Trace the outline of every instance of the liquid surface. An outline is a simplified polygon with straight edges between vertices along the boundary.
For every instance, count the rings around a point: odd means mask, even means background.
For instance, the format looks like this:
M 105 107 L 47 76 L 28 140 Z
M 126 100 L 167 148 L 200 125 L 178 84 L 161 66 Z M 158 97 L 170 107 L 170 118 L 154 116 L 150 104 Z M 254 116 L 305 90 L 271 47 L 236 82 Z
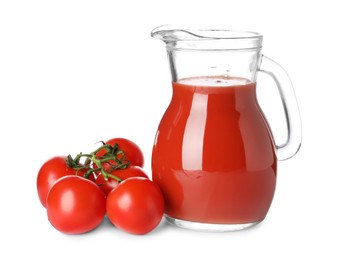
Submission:
M 152 169 L 153 179 L 161 188 L 164 194 L 166 205 L 165 213 L 169 216 L 180 219 L 208 223 L 233 224 L 246 223 L 264 220 L 270 206 L 274 193 L 276 181 L 276 160 L 275 151 L 269 129 L 257 103 L 255 92 L 255 83 L 250 83 L 247 79 L 219 77 L 199 77 L 181 80 L 180 83 L 173 82 L 173 94 L 171 102 L 160 123 L 155 139 L 152 157 Z
M 251 83 L 250 81 L 244 78 L 230 77 L 224 76 L 226 77 L 199 77 L 185 78 L 178 81 L 179 84 L 184 85 L 202 87 L 218 87 L 237 86 L 246 85 Z

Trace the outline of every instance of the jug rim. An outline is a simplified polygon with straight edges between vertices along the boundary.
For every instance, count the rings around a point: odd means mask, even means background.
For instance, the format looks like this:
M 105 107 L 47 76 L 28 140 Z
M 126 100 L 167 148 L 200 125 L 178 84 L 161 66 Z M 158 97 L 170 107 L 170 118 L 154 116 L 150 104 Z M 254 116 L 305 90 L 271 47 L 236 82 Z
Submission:
M 238 50 L 261 49 L 263 36 L 259 33 L 252 31 L 223 29 L 219 28 L 211 29 L 197 29 L 181 28 L 170 25 L 163 25 L 158 27 L 157 27 L 151 31 L 151 36 L 156 39 L 159 39 L 166 43 L 167 47 L 171 49 L 192 50 Z

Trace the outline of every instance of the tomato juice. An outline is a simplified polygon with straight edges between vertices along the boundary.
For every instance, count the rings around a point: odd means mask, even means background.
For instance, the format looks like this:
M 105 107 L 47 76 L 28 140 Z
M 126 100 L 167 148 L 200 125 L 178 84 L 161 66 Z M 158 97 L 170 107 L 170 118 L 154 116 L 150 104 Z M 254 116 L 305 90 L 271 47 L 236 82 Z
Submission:
M 258 222 L 264 219 L 269 209 L 274 194 L 276 182 L 276 155 L 270 130 L 258 105 L 256 95 L 256 84 L 245 79 L 216 76 L 214 77 L 197 77 L 183 79 L 173 83 L 173 94 L 171 102 L 160 123 L 155 139 L 152 157 L 152 169 L 153 179 L 163 191 L 165 200 L 165 214 L 172 218 L 196 222 L 220 224 L 237 224 Z

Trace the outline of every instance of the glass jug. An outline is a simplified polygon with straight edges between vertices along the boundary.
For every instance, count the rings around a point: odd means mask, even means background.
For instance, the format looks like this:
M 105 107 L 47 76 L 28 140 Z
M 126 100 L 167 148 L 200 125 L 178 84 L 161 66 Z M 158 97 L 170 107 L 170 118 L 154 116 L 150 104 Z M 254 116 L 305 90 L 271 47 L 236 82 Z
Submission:
M 165 42 L 171 71 L 173 95 L 170 103 L 158 127 L 152 152 L 152 180 L 159 185 L 163 192 L 166 204 L 165 209 L 165 219 L 176 226 L 192 229 L 212 231 L 230 231 L 248 228 L 264 220 L 272 201 L 276 186 L 277 160 L 285 160 L 297 153 L 301 144 L 301 125 L 298 107 L 292 85 L 286 72 L 275 62 L 261 54 L 263 36 L 254 32 L 222 30 L 199 30 L 181 29 L 170 26 L 161 26 L 152 31 L 151 36 Z M 270 128 L 258 104 L 256 94 L 256 84 L 257 72 L 263 72 L 273 77 L 281 97 L 286 119 L 288 136 L 286 143 L 279 145 L 275 144 Z

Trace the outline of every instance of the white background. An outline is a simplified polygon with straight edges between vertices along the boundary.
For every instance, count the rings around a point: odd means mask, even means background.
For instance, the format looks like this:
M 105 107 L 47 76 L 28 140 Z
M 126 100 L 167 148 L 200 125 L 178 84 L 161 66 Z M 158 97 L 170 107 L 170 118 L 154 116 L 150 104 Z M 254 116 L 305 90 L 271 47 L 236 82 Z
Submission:
M 265 1 L 261 0 L 207 1 L 141 1 L 133 0 L 115 1 L 33 0 L 29 1 L 1 0 L 0 5 L 0 154 L 1 161 L 0 213 L 0 259 L 17 259 L 21 256 L 31 259 L 125 259 L 196 259 L 303 259 L 338 259 L 339 208 L 338 135 L 338 79 L 339 41 L 337 25 L 339 21 L 335 1 Z M 303 125 L 303 144 L 299 154 L 290 160 L 279 162 L 277 189 L 271 209 L 263 223 L 246 231 L 227 233 L 204 233 L 179 229 L 162 222 L 156 230 L 144 236 L 129 235 L 112 227 L 106 219 L 98 229 L 83 235 L 65 235 L 55 230 L 48 222 L 45 210 L 40 204 L 36 191 L 36 176 L 41 164 L 52 156 L 90 150 L 95 142 L 119 136 L 133 140 L 143 149 L 146 161 L 145 168 L 150 176 L 151 150 L 156 129 L 171 96 L 170 76 L 164 44 L 150 37 L 150 31 L 161 24 L 226 28 L 258 31 L 264 35 L 264 54 L 276 60 L 289 72 L 298 98 Z

